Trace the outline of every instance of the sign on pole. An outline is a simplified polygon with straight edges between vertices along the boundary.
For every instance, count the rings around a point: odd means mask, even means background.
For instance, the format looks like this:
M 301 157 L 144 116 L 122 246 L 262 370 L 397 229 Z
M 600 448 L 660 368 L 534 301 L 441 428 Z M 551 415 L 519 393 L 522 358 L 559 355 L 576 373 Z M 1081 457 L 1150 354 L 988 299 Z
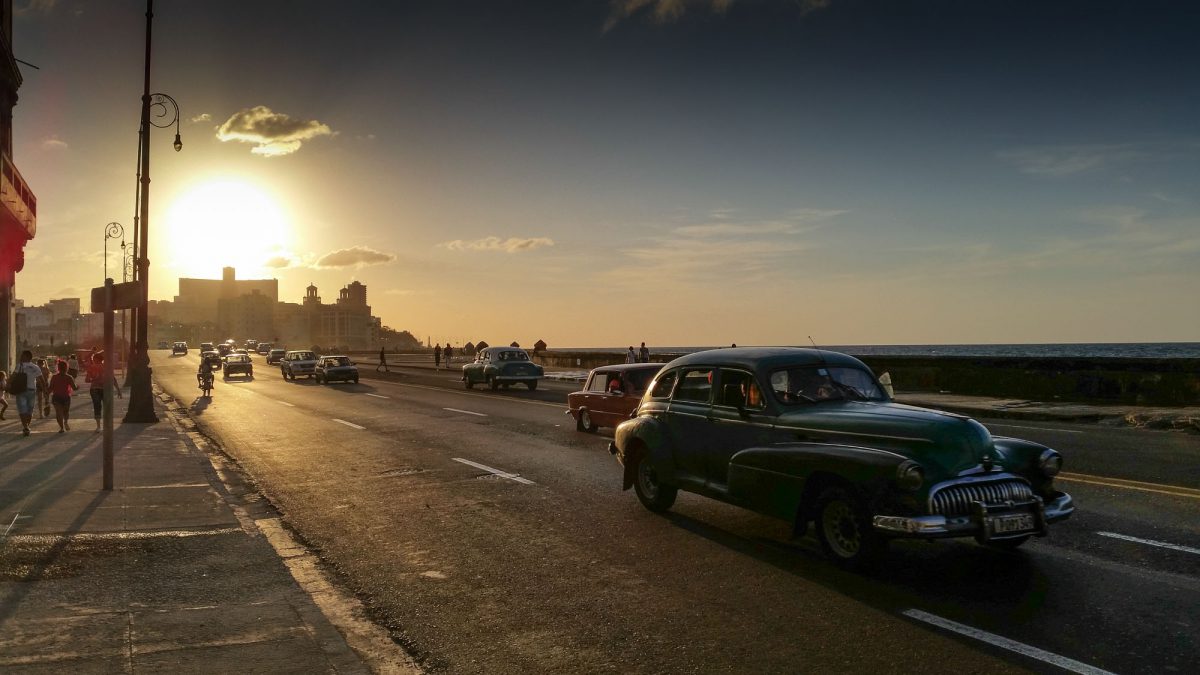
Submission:
M 116 284 L 110 284 L 106 282 L 106 286 L 97 287 L 92 289 L 91 300 L 91 312 L 96 313 L 126 309 L 134 309 L 139 307 L 141 303 L 141 280 L 137 280 Z M 110 286 L 112 290 L 112 306 L 106 308 L 105 300 L 105 292 Z

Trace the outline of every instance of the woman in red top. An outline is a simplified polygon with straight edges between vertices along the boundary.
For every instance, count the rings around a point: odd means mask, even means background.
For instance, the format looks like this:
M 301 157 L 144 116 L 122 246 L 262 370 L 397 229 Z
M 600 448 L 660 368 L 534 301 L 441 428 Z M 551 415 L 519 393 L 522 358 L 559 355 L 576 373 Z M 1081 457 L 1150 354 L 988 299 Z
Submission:
M 95 431 L 100 433 L 102 416 L 105 379 L 104 353 L 97 351 L 92 354 L 91 363 L 87 365 L 85 380 L 91 384 L 90 393 L 93 405 L 96 427 Z M 119 386 L 114 386 L 114 393 L 119 398 L 123 398 L 122 391 Z
M 55 410 L 56 420 L 60 426 L 59 433 L 69 430 L 69 413 L 72 393 L 76 389 L 75 380 L 67 372 L 68 364 L 62 360 L 58 360 L 56 364 L 58 372 L 51 377 L 48 385 L 51 401 Z

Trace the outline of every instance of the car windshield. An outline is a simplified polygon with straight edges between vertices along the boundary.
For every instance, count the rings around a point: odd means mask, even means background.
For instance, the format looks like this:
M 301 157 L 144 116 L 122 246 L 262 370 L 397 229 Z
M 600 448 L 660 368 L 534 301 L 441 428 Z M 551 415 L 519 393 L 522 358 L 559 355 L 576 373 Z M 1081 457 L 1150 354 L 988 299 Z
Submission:
M 505 351 L 498 354 L 497 359 L 501 361 L 529 361 L 528 357 L 526 353 L 522 351 Z
M 347 366 L 351 365 L 349 357 L 337 357 L 331 358 L 327 360 L 327 366 Z
M 315 353 L 306 351 L 304 352 L 296 352 L 292 354 L 292 360 L 315 360 L 316 358 Z
M 880 401 L 888 399 L 876 383 L 874 378 L 869 372 L 852 367 L 815 365 L 811 366 L 795 366 L 773 372 L 770 377 L 771 387 L 777 400 L 785 404 L 808 404 L 831 400 L 861 400 Z

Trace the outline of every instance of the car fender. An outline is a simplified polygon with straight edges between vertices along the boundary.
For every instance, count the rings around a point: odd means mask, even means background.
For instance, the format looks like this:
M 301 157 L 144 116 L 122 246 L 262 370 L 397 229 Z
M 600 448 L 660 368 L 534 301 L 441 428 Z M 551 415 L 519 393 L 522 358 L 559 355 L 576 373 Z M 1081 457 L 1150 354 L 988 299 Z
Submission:
M 832 481 L 849 484 L 860 494 L 871 496 L 870 503 L 893 493 L 892 486 L 897 467 L 908 459 L 902 455 L 884 450 L 848 445 L 813 443 L 789 443 L 748 448 L 735 454 L 730 460 L 728 475 L 728 490 L 730 497 L 758 511 L 790 520 L 813 505 L 821 490 Z
M 672 450 L 666 428 L 662 421 L 651 416 L 645 415 L 623 421 L 614 432 L 614 444 L 618 461 L 624 466 L 623 491 L 633 487 L 637 462 L 642 453 L 648 453 L 660 480 L 671 483 L 675 474 L 675 467 Z

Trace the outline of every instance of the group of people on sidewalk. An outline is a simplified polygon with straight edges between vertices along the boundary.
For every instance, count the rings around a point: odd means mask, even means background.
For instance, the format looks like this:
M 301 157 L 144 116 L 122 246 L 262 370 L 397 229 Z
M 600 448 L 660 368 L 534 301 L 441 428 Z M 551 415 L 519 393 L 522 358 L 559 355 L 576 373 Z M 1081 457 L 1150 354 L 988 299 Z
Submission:
M 435 370 L 439 369 L 443 358 L 448 365 L 452 362 L 454 354 L 452 346 L 449 343 L 443 348 L 440 343 L 435 345 L 434 352 L 433 351 L 434 356 Z
M 11 374 L 0 371 L 0 420 L 4 420 L 8 406 L 7 397 L 10 393 L 14 397 L 24 436 L 30 436 L 34 410 L 40 411 L 42 419 L 48 417 L 52 405 L 60 433 L 70 430 L 69 420 L 72 397 L 78 389 L 77 377 L 79 372 L 79 364 L 74 354 L 66 360 L 60 359 L 55 362 L 55 372 L 51 372 L 44 359 L 39 359 L 35 363 L 31 351 L 25 349 L 20 356 L 20 363 Z M 96 424 L 96 431 L 100 431 L 105 380 L 104 357 L 103 352 L 93 352 L 91 361 L 86 368 L 85 381 L 91 384 L 90 392 Z M 115 387 L 117 396 L 122 396 L 120 387 Z

